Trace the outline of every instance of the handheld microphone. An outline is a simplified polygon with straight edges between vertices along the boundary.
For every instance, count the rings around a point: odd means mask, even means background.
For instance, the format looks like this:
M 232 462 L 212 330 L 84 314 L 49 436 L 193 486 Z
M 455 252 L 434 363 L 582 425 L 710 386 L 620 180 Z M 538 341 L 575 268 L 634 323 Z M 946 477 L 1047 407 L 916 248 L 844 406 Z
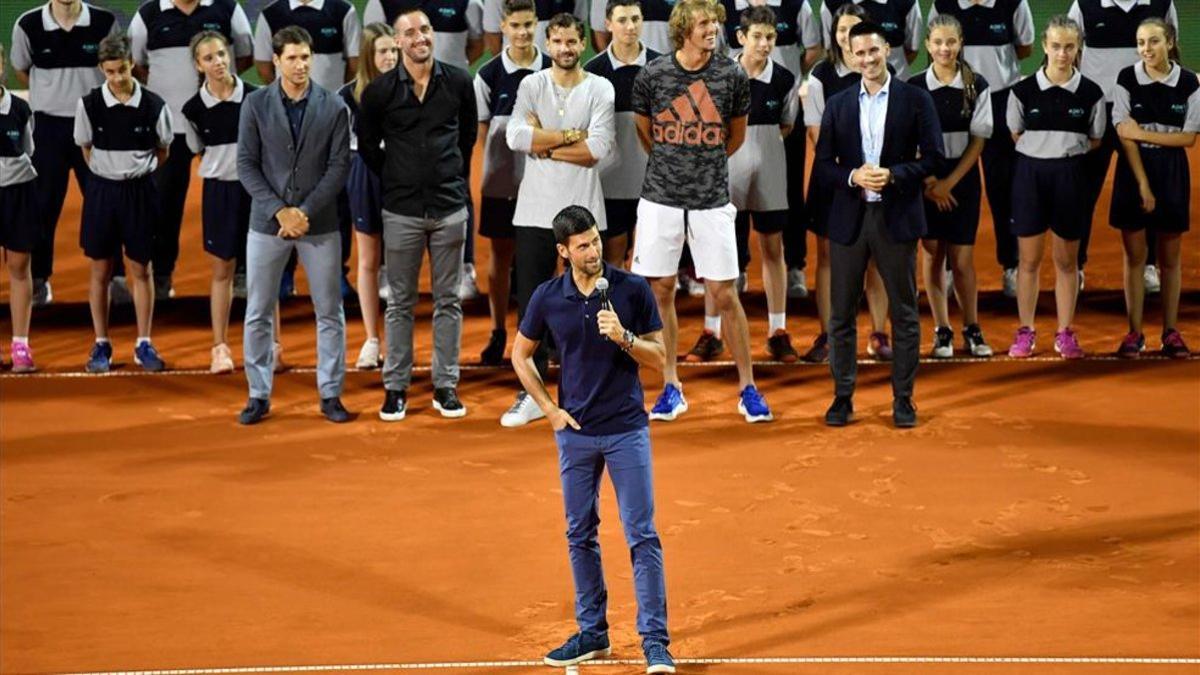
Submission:
M 599 292 L 602 306 L 605 309 L 611 309 L 611 306 L 609 302 L 608 293 L 609 283 L 607 279 L 601 276 L 596 282 L 596 288 Z

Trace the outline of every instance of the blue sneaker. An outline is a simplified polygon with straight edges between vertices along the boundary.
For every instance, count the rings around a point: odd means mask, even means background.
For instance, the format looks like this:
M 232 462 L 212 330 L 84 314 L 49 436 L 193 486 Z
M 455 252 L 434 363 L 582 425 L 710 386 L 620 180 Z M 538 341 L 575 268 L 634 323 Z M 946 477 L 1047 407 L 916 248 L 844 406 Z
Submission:
M 87 372 L 94 373 L 98 373 L 109 372 L 111 368 L 113 350 L 110 342 L 96 342 L 93 346 L 85 367 Z
M 648 415 L 650 420 L 672 421 L 688 410 L 688 405 L 683 395 L 680 387 L 674 384 L 667 384 Z
M 738 410 L 745 418 L 748 423 L 764 422 L 773 420 L 773 416 L 764 398 L 754 385 L 747 385 L 741 392 L 738 406 Z
M 648 674 L 663 673 L 676 673 L 675 663 L 665 644 L 656 640 L 648 640 L 643 645 L 643 650 L 647 663 L 647 667 L 646 671 Z
M 279 300 L 284 301 L 296 294 L 294 272 L 289 273 L 285 270 L 281 278 L 279 293 Z
M 581 632 L 570 637 L 563 645 L 547 654 L 544 658 L 544 663 L 550 666 L 563 667 L 575 665 L 588 660 L 610 656 L 611 652 L 607 635 L 595 635 Z
M 138 344 L 135 349 L 134 356 L 135 363 L 139 365 L 145 370 L 149 372 L 156 372 L 165 370 L 165 364 L 152 344 L 148 341 Z

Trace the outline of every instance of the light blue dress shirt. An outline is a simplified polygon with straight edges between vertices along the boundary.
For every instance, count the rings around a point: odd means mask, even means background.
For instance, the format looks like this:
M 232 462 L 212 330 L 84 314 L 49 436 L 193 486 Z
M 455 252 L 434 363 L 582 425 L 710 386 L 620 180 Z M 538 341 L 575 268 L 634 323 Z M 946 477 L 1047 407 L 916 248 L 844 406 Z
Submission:
M 879 165 L 884 138 L 885 125 L 888 107 L 890 86 L 893 80 L 890 73 L 882 88 L 873 95 L 869 94 L 864 82 L 860 82 L 859 98 L 860 118 L 860 132 L 864 162 L 876 167 Z M 881 193 L 864 190 L 864 196 L 867 202 L 877 202 L 882 201 Z

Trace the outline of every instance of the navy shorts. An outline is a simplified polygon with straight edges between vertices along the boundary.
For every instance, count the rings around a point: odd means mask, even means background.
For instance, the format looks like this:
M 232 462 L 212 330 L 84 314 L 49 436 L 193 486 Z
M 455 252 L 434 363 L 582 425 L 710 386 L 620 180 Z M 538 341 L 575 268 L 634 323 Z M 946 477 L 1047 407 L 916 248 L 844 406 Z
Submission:
M 603 235 L 607 238 L 629 234 L 635 230 L 637 219 L 637 209 L 638 199 L 604 199 L 607 228 Z
M 481 199 L 480 209 L 479 232 L 482 236 L 492 239 L 514 239 L 515 235 L 514 227 L 512 222 L 516 206 L 516 198 L 488 197 L 484 195 Z
M 133 261 L 143 264 L 150 263 L 153 254 L 154 228 L 159 212 L 159 195 L 151 174 L 132 179 L 115 181 L 92 174 L 85 185 L 80 236 L 80 244 L 88 258 L 99 260 L 119 257 L 122 253 Z
M 0 188 L 0 246 L 10 251 L 24 253 L 31 252 L 38 240 L 39 232 L 39 221 L 37 207 L 37 193 L 35 179 Z
M 345 192 L 347 196 L 350 218 L 355 231 L 365 234 L 377 235 L 383 232 L 380 179 L 366 164 L 356 151 L 352 156 Z
M 787 229 L 789 221 L 790 210 L 777 210 L 775 211 L 753 211 L 749 212 L 751 216 L 750 221 L 752 227 L 754 231 L 762 234 L 771 234 L 780 233 Z
M 203 184 L 202 215 L 202 230 L 204 251 L 222 260 L 230 260 L 244 255 L 249 224 L 251 199 L 240 182 L 211 179 L 204 179 Z
M 1109 224 L 1119 229 L 1134 231 L 1148 228 L 1158 232 L 1181 233 L 1189 230 L 1190 204 L 1190 173 L 1186 151 L 1182 148 L 1139 148 L 1141 159 L 1155 199 L 1155 210 L 1150 213 L 1143 212 L 1137 182 L 1122 151 L 1119 156 L 1115 175 Z
M 1088 225 L 1089 214 L 1083 203 L 1090 198 L 1084 167 L 1083 156 L 1046 159 L 1033 158 L 1018 153 L 1015 165 L 1012 195 L 1012 234 L 1019 236 L 1035 236 L 1045 233 L 1048 229 L 1064 240 L 1073 241 L 1081 239 Z
M 950 192 L 959 205 L 948 212 L 940 211 L 934 203 L 928 200 L 924 201 L 927 226 L 927 233 L 924 238 L 930 240 L 938 240 L 952 245 L 971 246 L 975 244 L 980 215 L 982 186 L 978 164 L 975 165 Z M 953 163 L 957 165 L 957 159 Z

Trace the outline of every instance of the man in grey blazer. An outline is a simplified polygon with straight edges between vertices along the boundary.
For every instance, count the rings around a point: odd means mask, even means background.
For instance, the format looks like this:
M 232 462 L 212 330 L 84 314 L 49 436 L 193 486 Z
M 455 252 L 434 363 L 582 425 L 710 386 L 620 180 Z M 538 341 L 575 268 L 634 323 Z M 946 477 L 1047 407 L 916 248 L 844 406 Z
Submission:
M 282 272 L 292 251 L 296 250 L 308 277 L 318 328 L 317 382 L 323 415 L 332 422 L 347 422 L 351 417 L 340 401 L 345 372 L 345 320 L 340 289 L 341 253 L 336 197 L 346 180 L 349 162 L 348 112 L 338 97 L 310 80 L 312 38 L 305 29 L 290 25 L 273 35 L 273 58 L 278 80 L 248 95 L 241 108 L 238 141 L 238 174 L 252 201 L 247 249 L 247 305 L 244 324 L 244 360 L 250 399 L 238 418 L 241 424 L 255 424 L 268 414 L 272 382 L 273 314 Z

